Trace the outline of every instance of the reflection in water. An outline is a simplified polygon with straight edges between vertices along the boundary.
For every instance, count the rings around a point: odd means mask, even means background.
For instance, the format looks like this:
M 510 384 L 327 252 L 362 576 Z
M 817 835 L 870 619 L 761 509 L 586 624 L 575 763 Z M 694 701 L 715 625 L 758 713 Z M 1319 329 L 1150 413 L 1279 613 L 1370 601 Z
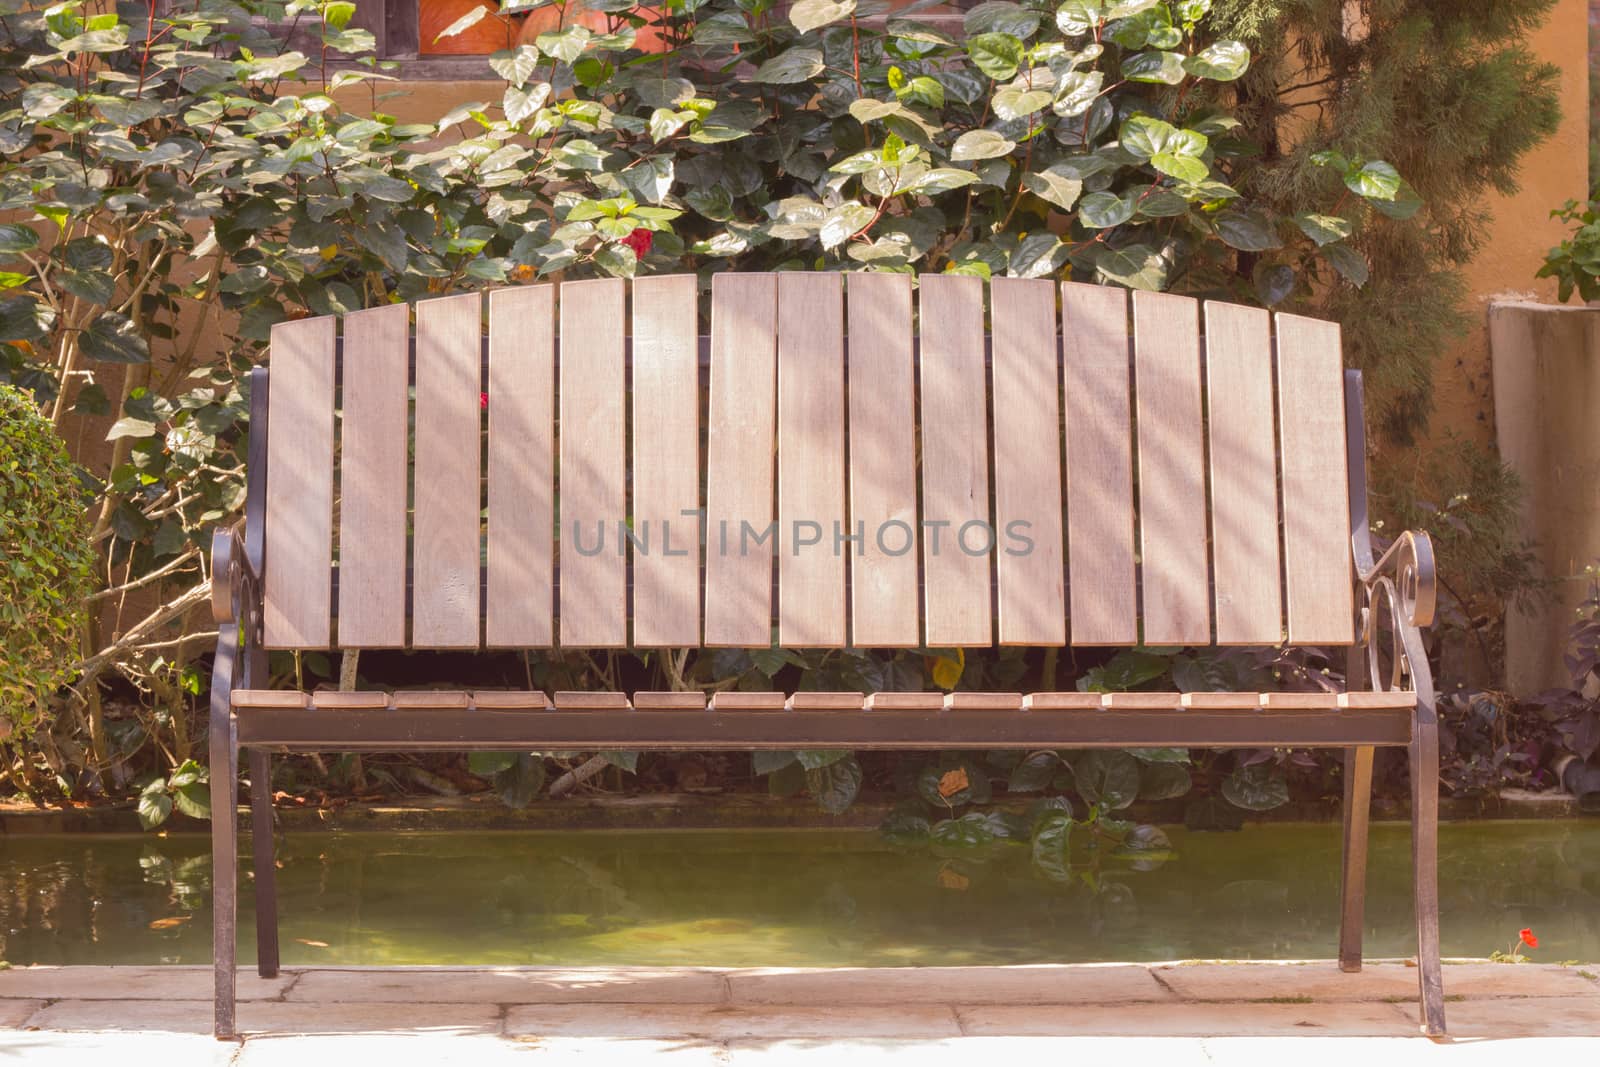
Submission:
M 1115 960 L 1330 957 L 1335 952 L 1339 828 L 1301 825 L 1252 827 L 1233 835 L 1171 834 L 1179 858 L 1145 872 L 1109 860 L 1098 881 L 1050 882 L 1030 864 L 1026 847 L 1002 846 L 975 855 L 897 850 L 873 832 L 457 833 L 315 834 L 291 836 L 281 852 L 280 895 L 285 964 L 425 964 L 936 965 Z M 0 958 L 16 964 L 202 963 L 210 960 L 209 843 L 201 835 L 153 838 L 62 836 L 0 838 Z M 1448 824 L 1440 832 L 1444 952 L 1477 957 L 1509 945 L 1520 927 L 1533 927 L 1541 941 L 1534 959 L 1600 961 L 1600 822 Z M 1399 956 L 1412 952 L 1408 833 L 1388 824 L 1374 830 L 1368 902 L 1368 955 Z M 253 953 L 248 871 L 244 872 L 240 951 Z

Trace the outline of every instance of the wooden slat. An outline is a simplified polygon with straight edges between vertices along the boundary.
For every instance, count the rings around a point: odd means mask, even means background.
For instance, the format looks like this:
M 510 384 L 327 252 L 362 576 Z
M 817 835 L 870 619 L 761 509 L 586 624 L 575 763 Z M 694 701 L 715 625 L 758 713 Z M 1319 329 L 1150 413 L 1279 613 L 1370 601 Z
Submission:
M 707 703 L 705 693 L 694 691 L 678 691 L 646 692 L 642 691 L 634 693 L 633 704 L 637 710 L 705 710 Z
M 1077 710 L 1089 710 L 1101 708 L 1101 694 L 1097 692 L 1040 692 L 1028 694 L 1023 698 L 1023 709 L 1038 711 Z
M 1278 543 L 1278 512 L 1272 389 L 1270 319 L 1265 310 L 1218 302 L 1206 303 L 1206 364 L 1212 507 L 1211 522 L 1217 643 L 1222 644 L 1277 644 L 1282 637 L 1281 574 Z
M 708 431 L 704 638 L 706 647 L 767 647 L 772 643 L 773 503 L 775 426 L 776 276 L 768 274 L 717 274 L 713 280 L 709 422 Z
M 1285 314 L 1276 315 L 1277 334 L 1288 642 L 1300 644 L 1347 644 L 1353 642 L 1353 601 L 1340 330 L 1334 323 Z
M 1259 694 L 1218 691 L 1194 691 L 1181 694 L 1180 706 L 1187 709 L 1221 709 L 1259 706 Z
M 1044 279 L 996 279 L 991 286 L 992 357 L 994 430 L 995 524 L 997 533 L 998 623 L 1000 644 L 1063 645 L 1066 640 L 1065 570 L 1062 523 L 1060 404 L 1054 284 Z
M 638 279 L 633 285 L 632 440 L 632 529 L 641 547 L 632 547 L 634 644 L 638 647 L 693 647 L 700 643 L 700 579 L 699 520 L 693 513 L 699 506 L 699 389 L 696 279 L 692 274 Z
M 1338 707 L 1340 694 L 1329 692 L 1275 692 L 1260 694 L 1260 706 L 1266 709 L 1325 709 Z
M 823 710 L 858 711 L 863 708 L 864 696 L 858 692 L 834 692 L 804 691 L 793 694 L 787 704 L 791 711 Z
M 309 705 L 310 699 L 306 693 L 294 691 L 254 690 L 242 690 L 234 690 L 231 695 L 231 705 L 236 707 L 273 708 L 303 708 Z
M 880 692 L 867 695 L 863 707 L 869 711 L 938 711 L 944 708 L 944 694 L 937 692 Z
M 918 600 L 918 518 L 916 506 L 916 438 L 911 277 L 902 273 L 852 273 L 847 277 L 850 465 L 850 521 L 863 535 L 863 544 L 849 552 L 852 643 L 858 647 L 917 647 L 920 643 Z
M 565 283 L 560 289 L 559 488 L 559 641 L 563 647 L 621 647 L 627 645 L 626 560 L 620 539 L 626 512 L 625 427 L 625 361 L 626 291 L 623 279 L 600 279 Z
M 472 693 L 472 703 L 475 708 L 486 711 L 499 710 L 545 710 L 551 706 L 547 695 L 540 691 L 478 690 Z
M 1381 692 L 1351 692 L 1338 694 L 1337 706 L 1341 708 L 1362 709 L 1369 708 L 1411 708 L 1417 704 L 1417 693 L 1413 691 L 1383 691 Z
M 1128 710 L 1177 709 L 1180 705 L 1181 695 L 1175 692 L 1116 692 L 1103 694 L 1102 701 L 1104 707 L 1113 710 Z
M 453 690 L 415 690 L 413 691 L 396 691 L 391 698 L 391 705 L 395 710 L 412 709 L 464 709 L 470 707 L 470 695 L 467 691 Z
M 271 648 L 325 648 L 330 644 L 334 438 L 335 321 L 331 316 L 279 323 L 272 327 L 269 355 L 271 382 L 265 529 L 264 644 Z
M 756 692 L 720 691 L 711 695 L 710 707 L 712 711 L 738 710 L 783 711 L 787 703 L 786 693 L 778 692 Z
M 493 647 L 548 647 L 554 643 L 553 607 L 555 498 L 554 493 L 554 285 L 544 284 L 492 291 L 489 297 L 488 419 L 486 644 Z
M 415 429 L 412 645 L 424 648 L 473 648 L 479 645 L 481 388 L 481 300 L 476 292 L 423 301 L 416 305 L 416 388 Z
M 626 710 L 631 706 L 626 693 L 599 691 L 559 691 L 554 694 L 554 705 L 559 710 Z
M 1022 707 L 1022 695 L 1018 693 L 962 691 L 945 694 L 944 707 L 946 711 L 976 710 L 1016 710 Z
M 920 372 L 925 644 L 936 647 L 989 645 L 992 641 L 989 470 L 986 372 L 984 362 L 983 288 L 980 280 L 971 276 L 927 275 L 920 281 Z
M 844 312 L 840 274 L 788 272 L 778 275 L 778 353 L 777 357 L 779 642 L 786 647 L 836 647 L 846 645 L 845 558 L 835 535 L 848 534 L 845 498 L 844 383 Z
M 1206 543 L 1206 518 L 1197 306 L 1192 298 L 1137 290 L 1133 295 L 1139 486 L 1140 552 L 1144 643 L 1151 645 L 1203 645 L 1211 642 Z
M 408 516 L 409 347 L 410 309 L 407 304 L 394 304 L 348 314 L 344 319 L 340 472 L 338 643 L 344 648 L 391 648 L 405 645 L 406 551 Z
M 1138 642 L 1135 578 L 1131 416 L 1126 290 L 1066 282 L 1062 287 L 1070 614 L 1071 638 L 1074 645 L 1126 645 Z
M 312 702 L 318 709 L 341 710 L 359 708 L 388 708 L 392 695 L 385 691 L 351 691 L 319 690 L 312 693 Z

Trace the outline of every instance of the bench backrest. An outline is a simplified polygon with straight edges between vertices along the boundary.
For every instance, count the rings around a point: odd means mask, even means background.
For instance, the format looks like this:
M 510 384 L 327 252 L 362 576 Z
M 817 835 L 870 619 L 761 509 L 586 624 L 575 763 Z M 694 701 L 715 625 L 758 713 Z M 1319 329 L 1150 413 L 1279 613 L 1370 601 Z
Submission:
M 1336 324 L 1231 304 L 1073 283 L 999 278 L 987 287 L 974 277 L 906 275 L 801 273 L 715 275 L 708 343 L 698 337 L 696 278 L 680 276 L 542 284 L 423 300 L 373 309 L 343 316 L 280 323 L 271 338 L 264 532 L 264 638 L 268 647 L 329 648 L 912 646 L 1351 643 L 1353 606 L 1344 388 Z

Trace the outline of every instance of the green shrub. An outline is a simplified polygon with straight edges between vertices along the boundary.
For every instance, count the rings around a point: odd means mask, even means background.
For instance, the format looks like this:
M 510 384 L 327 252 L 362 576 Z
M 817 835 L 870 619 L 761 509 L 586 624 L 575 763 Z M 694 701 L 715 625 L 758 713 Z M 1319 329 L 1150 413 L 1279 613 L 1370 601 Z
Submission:
M 47 420 L 41 417 L 27 393 L 0 384 L 0 741 L 29 736 L 47 699 L 68 681 L 77 657 L 83 599 L 90 587 L 92 554 L 88 542 L 83 495 L 75 467 Z

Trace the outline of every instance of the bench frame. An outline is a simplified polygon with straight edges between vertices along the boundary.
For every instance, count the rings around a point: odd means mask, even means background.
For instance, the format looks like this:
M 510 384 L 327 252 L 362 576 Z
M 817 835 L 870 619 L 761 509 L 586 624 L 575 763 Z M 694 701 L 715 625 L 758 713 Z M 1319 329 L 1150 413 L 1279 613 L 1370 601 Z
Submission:
M 1431 544 L 1424 533 L 1405 532 L 1378 557 L 1370 540 L 1366 498 L 1366 453 L 1360 372 L 1345 371 L 1345 415 L 1353 560 L 1357 585 L 1358 634 L 1347 655 L 1350 689 L 1414 692 L 1415 708 L 1252 709 L 986 710 L 939 709 L 856 712 L 813 710 L 482 710 L 435 708 L 319 710 L 305 706 L 233 708 L 234 690 L 265 688 L 268 676 L 262 633 L 269 376 L 265 367 L 250 372 L 252 428 L 245 518 L 214 535 L 212 598 L 218 633 L 210 707 L 215 1007 L 214 1032 L 219 1039 L 236 1037 L 238 842 L 239 754 L 248 750 L 258 973 L 271 978 L 279 971 L 270 762 L 272 752 L 442 750 L 632 747 L 671 750 L 850 747 L 876 749 L 1294 746 L 1345 749 L 1339 964 L 1347 972 L 1360 971 L 1370 798 L 1375 747 L 1406 747 L 1409 755 L 1416 927 L 1423 1029 L 1429 1035 L 1445 1034 L 1439 943 L 1437 883 L 1438 731 L 1431 673 L 1420 630 L 1433 620 L 1436 582 Z

